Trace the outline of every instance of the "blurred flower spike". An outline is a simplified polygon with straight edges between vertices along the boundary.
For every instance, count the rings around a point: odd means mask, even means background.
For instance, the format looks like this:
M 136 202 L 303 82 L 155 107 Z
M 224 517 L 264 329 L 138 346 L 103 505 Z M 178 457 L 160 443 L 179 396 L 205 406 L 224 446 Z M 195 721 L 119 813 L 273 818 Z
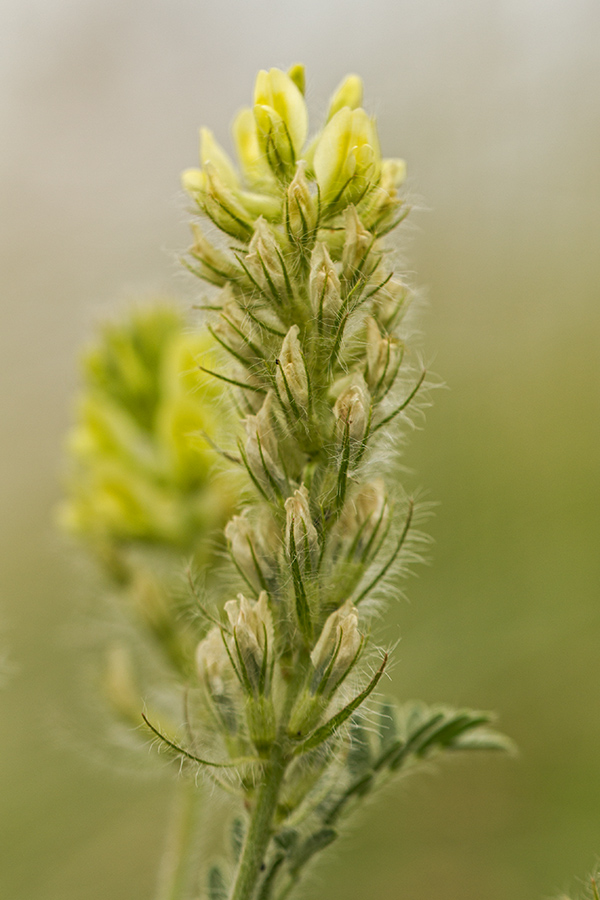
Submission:
M 59 513 L 63 526 L 93 543 L 121 544 L 134 541 L 160 543 L 187 551 L 193 550 L 198 537 L 223 524 L 233 507 L 232 489 L 218 475 L 216 455 L 202 435 L 216 436 L 218 419 L 223 419 L 223 398 L 219 383 L 199 369 L 199 362 L 210 366 L 210 336 L 203 332 L 188 333 L 182 314 L 173 306 L 162 302 L 135 311 L 115 324 L 106 325 L 95 343 L 87 350 L 82 361 L 83 384 L 76 406 L 76 421 L 68 437 L 69 465 L 68 496 Z

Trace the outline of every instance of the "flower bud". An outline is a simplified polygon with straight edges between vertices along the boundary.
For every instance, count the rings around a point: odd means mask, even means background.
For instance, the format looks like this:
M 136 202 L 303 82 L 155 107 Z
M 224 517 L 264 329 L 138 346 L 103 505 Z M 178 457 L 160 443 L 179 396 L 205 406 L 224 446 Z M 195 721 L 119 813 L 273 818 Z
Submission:
M 314 314 L 321 320 L 330 323 L 336 319 L 342 304 L 340 280 L 334 265 L 331 259 L 326 245 L 321 242 L 316 242 L 311 259 L 311 268 L 309 284 L 311 304 Z
M 268 694 L 270 685 L 270 661 L 272 657 L 273 628 L 271 614 L 268 606 L 267 593 L 263 591 L 256 602 L 247 599 L 240 593 L 236 599 L 226 602 L 224 608 L 233 631 L 233 638 L 227 638 L 232 656 L 238 665 L 242 683 L 246 690 L 256 695 Z
M 335 402 L 333 410 L 337 421 L 338 431 L 342 438 L 347 428 L 350 439 L 356 441 L 362 441 L 365 435 L 369 417 L 370 397 L 365 382 L 361 379 L 356 381 L 342 391 Z
M 234 355 L 250 362 L 256 362 L 257 354 L 256 350 L 259 337 L 250 318 L 239 306 L 236 301 L 230 285 L 226 285 L 218 296 L 222 304 L 220 315 L 213 329 L 216 336 L 231 350 Z
M 291 172 L 305 142 L 308 129 L 308 117 L 305 100 L 299 88 L 289 76 L 280 70 L 272 69 L 268 72 L 262 70 L 258 73 L 254 95 L 254 116 L 256 121 L 258 142 L 275 174 L 283 179 Z
M 262 523 L 252 524 L 244 515 L 232 517 L 225 529 L 225 535 L 229 543 L 231 554 L 238 568 L 246 580 L 258 591 L 266 587 L 271 580 L 276 563 L 275 556 L 277 550 L 272 537 Z
M 303 64 L 295 64 L 289 68 L 287 74 L 297 87 L 304 97 L 306 84 L 305 69 Z
M 299 326 L 293 324 L 284 339 L 277 363 L 276 376 L 277 387 L 281 398 L 285 405 L 292 408 L 296 413 L 307 410 L 309 397 L 307 373 L 301 346 L 298 338 Z
M 352 110 L 356 109 L 362 105 L 363 95 L 363 81 L 358 75 L 352 74 L 347 76 L 340 84 L 335 91 L 331 99 L 327 117 L 327 121 L 331 120 L 335 114 L 339 112 L 343 107 L 347 107 Z
M 372 305 L 372 314 L 382 328 L 389 331 L 396 323 L 403 313 L 406 306 L 409 294 L 409 290 L 407 286 L 397 279 L 392 278 L 373 296 Z
M 321 200 L 323 207 L 341 209 L 351 203 L 356 203 L 365 195 L 371 184 L 378 182 L 381 159 L 377 135 L 374 123 L 361 108 L 353 110 L 344 106 L 331 119 L 326 126 L 319 140 L 314 156 L 314 170 L 321 192 Z
M 387 498 L 383 479 L 376 479 L 375 481 L 363 484 L 355 494 L 346 500 L 341 514 L 332 534 L 331 544 L 334 556 L 338 556 L 344 547 L 350 548 L 349 554 L 363 562 L 367 562 L 377 538 L 383 536 L 388 518 Z M 368 559 L 360 560 L 364 553 Z
M 200 265 L 199 273 L 202 278 L 218 286 L 222 286 L 239 276 L 240 272 L 238 268 L 226 255 L 211 244 L 197 224 L 192 224 L 192 230 L 194 242 L 190 251 L 191 255 Z
M 264 151 L 260 147 L 257 134 L 256 122 L 251 108 L 245 108 L 239 112 L 233 122 L 232 131 L 237 153 L 245 180 L 251 188 L 273 191 L 276 185 L 272 172 L 265 157 Z
M 197 201 L 203 211 L 221 230 L 235 238 L 245 242 L 249 240 L 253 232 L 253 220 L 236 195 L 236 192 L 226 185 L 214 163 L 209 161 L 202 170 L 188 170 L 183 173 L 182 179 L 184 187 Z
M 362 645 L 363 639 L 358 629 L 358 613 L 351 599 L 347 601 L 327 618 L 319 638 L 311 653 L 311 661 L 315 670 L 313 685 L 315 694 L 334 690 L 348 674 L 356 660 Z
M 263 486 L 272 488 L 274 483 L 279 487 L 285 483 L 285 476 L 279 460 L 279 448 L 273 425 L 273 421 L 271 408 L 273 395 L 269 391 L 257 415 L 248 415 L 245 421 L 247 437 L 245 447 L 247 463 L 250 470 L 259 483 Z
M 129 724 L 139 725 L 140 703 L 140 691 L 136 682 L 133 664 L 128 648 L 120 645 L 113 645 L 108 649 L 103 677 L 103 692 L 115 713 Z
M 298 562 L 301 573 L 309 573 L 315 570 L 318 563 L 319 553 L 319 543 L 317 531 L 313 523 L 309 505 L 309 494 L 304 485 L 285 501 L 286 519 L 286 548 L 290 561 L 294 553 Z
M 369 194 L 361 206 L 361 217 L 370 229 L 386 233 L 388 228 L 393 227 L 399 207 L 403 204 L 396 189 L 406 180 L 406 162 L 401 159 L 384 159 L 381 165 L 381 174 L 379 183 Z
M 205 684 L 211 695 L 223 695 L 225 691 L 225 683 L 232 674 L 231 664 L 223 642 L 221 628 L 213 627 L 198 645 L 196 652 L 196 665 L 199 676 Z
M 287 227 L 290 238 L 300 243 L 314 240 L 313 234 L 317 223 L 317 210 L 314 198 L 310 191 L 309 184 L 305 174 L 306 164 L 302 159 L 297 165 L 295 175 L 287 190 Z
M 359 217 L 354 206 L 349 206 L 344 212 L 343 218 L 344 230 L 346 236 L 343 248 L 342 259 L 342 274 L 348 281 L 352 281 L 359 273 L 363 275 L 368 274 L 366 259 L 373 245 L 373 236 L 364 226 Z
M 204 685 L 218 715 L 228 732 L 232 734 L 237 731 L 237 718 L 232 681 L 234 673 L 228 653 L 224 644 L 223 631 L 217 627 L 213 627 L 198 645 L 196 652 L 196 665 L 199 677 Z
M 403 356 L 403 345 L 398 339 L 390 335 L 382 336 L 375 319 L 369 316 L 366 320 L 366 355 L 367 363 L 365 376 L 368 387 L 373 395 L 380 391 L 385 392 L 390 388 L 394 381 Z
M 261 290 L 280 306 L 288 295 L 283 258 L 273 231 L 264 218 L 260 217 L 256 220 L 254 233 L 249 245 L 249 251 L 245 259 L 245 263 L 252 277 Z

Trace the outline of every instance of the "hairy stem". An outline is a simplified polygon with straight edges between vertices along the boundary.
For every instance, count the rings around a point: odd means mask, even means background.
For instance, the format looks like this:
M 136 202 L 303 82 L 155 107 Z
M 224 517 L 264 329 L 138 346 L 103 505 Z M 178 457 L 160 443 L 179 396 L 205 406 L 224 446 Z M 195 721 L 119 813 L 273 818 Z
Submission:
M 231 900 L 251 900 L 262 869 L 264 859 L 272 833 L 272 824 L 281 785 L 288 762 L 283 755 L 279 746 L 275 745 L 271 759 L 266 763 L 262 782 L 258 790 L 256 801 L 231 896 Z
M 187 900 L 194 895 L 197 889 L 198 869 L 198 840 L 201 821 L 201 793 L 193 779 L 182 779 L 178 785 L 167 844 L 159 873 L 159 885 L 155 900 Z

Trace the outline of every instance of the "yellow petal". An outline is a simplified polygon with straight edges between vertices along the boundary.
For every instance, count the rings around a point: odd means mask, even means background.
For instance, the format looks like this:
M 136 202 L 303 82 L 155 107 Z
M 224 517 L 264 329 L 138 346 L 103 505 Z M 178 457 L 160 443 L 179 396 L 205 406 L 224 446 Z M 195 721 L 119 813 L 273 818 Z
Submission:
M 361 78 L 357 75 L 351 74 L 344 79 L 337 88 L 331 99 L 327 118 L 328 122 L 342 107 L 348 107 L 351 109 L 355 109 L 361 106 L 363 97 L 363 83 Z
M 227 187 L 234 188 L 239 187 L 239 179 L 232 162 L 224 150 L 215 139 L 213 134 L 207 127 L 200 129 L 200 159 L 203 167 L 208 163 L 212 164 L 219 175 L 222 181 Z

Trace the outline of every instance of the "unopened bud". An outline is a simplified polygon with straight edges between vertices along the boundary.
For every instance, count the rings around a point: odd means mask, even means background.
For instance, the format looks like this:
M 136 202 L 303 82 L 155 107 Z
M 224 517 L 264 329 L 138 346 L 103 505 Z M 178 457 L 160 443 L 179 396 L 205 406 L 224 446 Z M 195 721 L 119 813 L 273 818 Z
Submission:
M 221 251 L 214 247 L 197 224 L 192 224 L 192 230 L 194 241 L 190 252 L 192 256 L 201 266 L 200 273 L 202 278 L 218 286 L 222 286 L 239 276 L 239 270 L 233 262 Z
M 258 591 L 265 587 L 271 578 L 274 566 L 276 549 L 273 539 L 261 522 L 254 524 L 250 522 L 246 516 L 234 516 L 227 525 L 225 529 L 225 535 L 229 543 L 231 554 L 238 568 L 246 580 Z
M 352 110 L 361 106 L 363 98 L 363 81 L 358 75 L 352 74 L 346 77 L 340 84 L 335 91 L 331 99 L 327 117 L 327 122 L 340 110 L 344 107 L 348 107 Z
M 340 280 L 334 265 L 331 259 L 326 245 L 321 242 L 317 242 L 313 251 L 311 259 L 310 286 L 310 295 L 313 312 L 319 319 L 329 323 L 335 320 L 340 310 L 342 304 Z
M 251 188 L 273 188 L 275 184 L 273 176 L 258 141 L 255 119 L 252 110 L 244 107 L 235 117 L 232 127 L 232 133 L 238 157 L 245 180 Z
M 285 73 L 277 69 L 272 69 L 268 72 L 261 70 L 258 74 L 255 86 L 254 101 L 254 116 L 256 121 L 258 141 L 275 175 L 280 178 L 285 178 L 292 174 L 296 159 L 300 154 L 306 138 L 308 127 L 308 116 L 305 100 L 296 83 Z
M 283 342 L 277 363 L 276 380 L 278 390 L 283 402 L 297 412 L 307 410 L 309 394 L 307 373 L 301 346 L 298 338 L 299 326 L 294 324 L 288 332 Z
M 305 73 L 305 68 L 303 64 L 296 63 L 288 69 L 287 75 L 294 82 L 303 96 L 305 93 L 306 80 Z
M 354 279 L 358 273 L 365 275 L 367 266 L 367 257 L 373 245 L 373 236 L 364 226 L 359 217 L 354 206 L 350 206 L 344 212 L 344 231 L 346 236 L 343 249 L 342 260 L 342 272 L 344 277 L 350 281 Z
M 277 303 L 281 304 L 287 296 L 287 289 L 283 257 L 273 231 L 264 218 L 260 217 L 256 220 L 254 233 L 250 242 L 248 254 L 245 258 L 245 263 L 254 281 L 261 289 L 265 293 Z
M 212 162 L 208 162 L 203 169 L 206 177 L 206 188 L 197 193 L 197 199 L 204 211 L 221 230 L 242 242 L 246 242 L 251 238 L 253 231 L 253 219 L 238 198 L 233 190 L 224 183 L 218 170 Z
M 381 165 L 381 173 L 378 185 L 372 189 L 361 205 L 361 217 L 370 229 L 385 233 L 397 223 L 398 211 L 403 202 L 399 196 L 397 189 L 406 179 L 406 162 L 401 159 L 384 159 Z
M 382 336 L 375 319 L 369 316 L 366 320 L 366 382 L 372 394 L 387 390 L 393 384 L 403 357 L 403 345 L 398 339 L 390 335 Z
M 372 314 L 382 328 L 389 331 L 400 319 L 407 305 L 409 290 L 407 286 L 397 279 L 392 278 L 373 296 L 372 305 Z
M 247 437 L 245 447 L 247 462 L 252 473 L 259 483 L 266 487 L 272 488 L 274 482 L 279 486 L 285 482 L 285 477 L 279 459 L 279 451 L 277 438 L 274 429 L 272 413 L 272 393 L 269 391 L 257 415 L 248 415 L 245 421 Z
M 245 688 L 256 695 L 268 694 L 270 685 L 270 660 L 272 656 L 273 629 L 271 613 L 268 606 L 267 593 L 262 591 L 257 602 L 249 600 L 240 593 L 236 599 L 226 602 L 224 609 L 233 630 L 233 637 L 228 639 L 231 654 L 238 664 L 242 683 Z
M 313 523 L 310 511 L 308 491 L 304 485 L 292 495 L 285 500 L 286 519 L 286 548 L 290 561 L 294 554 L 302 573 L 314 571 L 317 565 L 319 556 L 319 543 L 317 531 Z
M 221 629 L 217 627 L 213 627 L 198 645 L 196 652 L 196 664 L 199 676 L 204 682 L 211 695 L 223 695 L 226 691 L 226 682 L 232 676 L 231 664 L 223 640 Z
M 317 223 L 317 210 L 314 198 L 310 191 L 309 184 L 305 174 L 306 164 L 302 159 L 297 165 L 295 175 L 288 188 L 287 195 L 287 227 L 291 238 L 300 243 L 313 239 L 314 230 Z
M 334 690 L 346 677 L 356 661 L 361 647 L 363 639 L 358 629 L 358 613 L 351 599 L 347 601 L 327 618 L 320 636 L 311 653 L 311 661 L 315 670 L 313 683 L 315 694 Z
M 321 192 L 321 201 L 324 207 L 331 209 L 341 209 L 351 203 L 359 202 L 365 195 L 371 186 L 378 181 L 381 160 L 378 139 L 374 123 L 361 108 L 353 110 L 344 105 L 330 120 L 323 131 L 315 151 L 313 163 L 315 173 Z
M 107 655 L 103 683 L 104 693 L 114 711 L 124 720 L 131 723 L 139 724 L 140 707 L 140 692 L 136 683 L 130 652 L 123 646 L 115 645 L 110 647 Z
M 383 480 L 377 480 L 363 484 L 355 494 L 346 500 L 342 512 L 332 535 L 334 548 L 339 552 L 344 547 L 349 548 L 352 555 L 363 562 L 368 562 L 372 552 L 377 546 L 376 537 L 381 537 L 384 533 L 388 518 L 387 497 Z M 367 558 L 361 559 L 364 554 Z
M 335 403 L 333 411 L 338 423 L 338 430 L 341 437 L 347 432 L 351 440 L 362 441 L 365 435 L 369 418 L 370 399 L 368 390 L 362 379 L 357 379 L 340 394 Z
M 255 362 L 258 348 L 256 342 L 259 338 L 255 328 L 250 318 L 238 305 L 230 285 L 226 285 L 217 297 L 222 303 L 220 315 L 214 326 L 214 332 L 232 352 L 234 355 L 250 362 Z
M 223 633 L 219 627 L 213 627 L 198 645 L 196 653 L 196 663 L 198 674 L 216 711 L 228 732 L 233 734 L 237 729 L 237 717 L 233 687 L 234 672 L 229 655 L 225 646 Z

